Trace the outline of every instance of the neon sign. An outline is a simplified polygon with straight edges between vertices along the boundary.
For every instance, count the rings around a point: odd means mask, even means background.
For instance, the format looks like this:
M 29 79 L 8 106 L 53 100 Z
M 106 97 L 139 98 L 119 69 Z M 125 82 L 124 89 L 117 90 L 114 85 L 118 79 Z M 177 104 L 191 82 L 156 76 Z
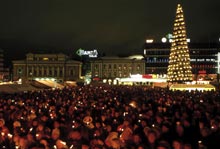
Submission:
M 91 51 L 85 51 L 85 50 L 80 48 L 80 50 L 79 48 L 76 52 L 76 54 L 80 56 L 87 55 L 90 57 L 94 57 L 93 58 L 98 56 L 98 51 L 95 49 Z

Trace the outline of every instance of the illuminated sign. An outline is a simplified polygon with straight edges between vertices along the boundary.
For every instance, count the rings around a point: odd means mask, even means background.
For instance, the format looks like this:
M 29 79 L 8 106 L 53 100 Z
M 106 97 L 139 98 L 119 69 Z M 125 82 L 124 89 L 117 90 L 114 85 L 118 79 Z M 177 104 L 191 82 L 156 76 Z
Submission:
M 206 74 L 206 70 L 199 70 L 198 73 L 201 74 Z
M 166 35 L 166 38 L 171 39 L 173 38 L 173 35 L 170 33 Z
M 215 62 L 217 60 L 213 59 L 190 59 L 190 61 L 194 62 L 192 61 L 197 62 L 195 61 L 201 62 L 206 61 L 211 62 Z
M 77 50 L 76 54 L 80 56 L 86 55 L 90 57 L 97 57 L 98 55 L 98 53 L 96 49 L 95 49 L 91 51 L 85 51 L 85 50 L 80 48 L 80 49 Z

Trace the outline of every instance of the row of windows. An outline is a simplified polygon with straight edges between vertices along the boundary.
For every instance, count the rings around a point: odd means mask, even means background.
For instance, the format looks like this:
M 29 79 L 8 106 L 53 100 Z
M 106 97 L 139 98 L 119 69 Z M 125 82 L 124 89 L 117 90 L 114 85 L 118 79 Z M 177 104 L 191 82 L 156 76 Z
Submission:
M 116 73 L 121 74 L 119 73 L 129 74 L 133 72 L 130 71 L 126 71 L 128 70 L 122 71 L 110 71 L 112 70 L 108 71 L 110 70 L 106 71 L 103 71 L 103 72 L 96 70 L 93 72 L 99 73 L 97 72 L 105 74 L 108 73 Z M 139 72 L 138 70 L 137 72 Z
M 206 50 L 208 49 L 203 50 L 201 49 L 197 50 L 193 50 L 189 49 L 190 55 L 215 55 L 217 54 L 217 50 L 215 49 L 210 49 Z M 165 50 L 160 50 L 162 51 L 155 49 L 150 50 L 152 49 L 145 49 L 144 51 L 145 55 L 168 55 L 170 54 L 170 50 L 169 49 Z
M 132 68 L 132 66 L 130 65 L 125 64 L 123 65 L 118 65 L 114 64 L 113 67 L 110 63 L 109 65 L 104 64 L 103 67 L 103 69 L 113 69 L 111 68 L 116 69 L 122 70 L 121 69 L 127 70 L 125 69 L 127 69 L 131 70 Z M 140 69 L 140 65 L 139 64 L 135 66 L 133 66 L 133 68 L 137 68 L 139 70 Z M 99 68 L 99 65 L 97 64 L 95 64 L 94 68 L 97 69 Z
M 151 63 L 154 62 L 168 62 L 170 60 L 167 58 L 147 58 L 146 61 L 147 62 Z
M 54 76 L 63 76 L 64 75 L 62 70 L 59 71 L 59 74 L 56 70 L 54 71 L 49 70 L 49 72 L 45 71 L 43 71 L 39 70 L 38 74 L 36 70 L 33 72 L 30 71 L 29 74 L 30 77 L 37 76 L 51 76 L 49 77 Z M 70 70 L 69 72 L 68 70 L 68 75 L 70 76 L 74 76 L 76 74 L 74 70 Z
M 217 51 L 215 50 L 190 50 L 189 53 L 190 51 L 190 55 L 216 55 L 217 53 Z
M 169 55 L 170 51 L 171 50 L 163 51 L 150 51 L 146 50 L 145 53 L 145 55 Z
M 46 57 L 30 57 L 32 58 L 27 58 L 28 60 L 39 61 L 64 61 L 65 59 L 66 58 L 62 58 L 58 57 L 60 58 L 54 57 L 50 58 Z
M 102 76 L 104 77 L 102 78 L 110 78 L 115 77 L 113 78 L 118 77 L 127 77 L 131 74 L 128 72 L 118 72 L 120 73 L 116 72 L 104 72 Z M 95 76 L 99 76 L 99 72 L 97 71 L 93 74 L 95 74 Z M 140 71 L 139 73 L 141 73 Z
M 30 68 L 28 74 L 29 77 L 44 76 L 63 76 L 64 74 L 63 69 L 60 69 L 59 71 L 55 69 L 54 70 L 50 69 L 40 69 L 36 70 L 38 69 L 33 69 L 33 72 Z M 68 72 L 68 75 L 72 76 L 76 74 L 76 72 L 72 69 L 71 68 Z M 23 68 L 19 68 L 16 73 L 18 74 L 16 75 L 23 75 L 24 73 L 22 69 Z
M 146 62 L 148 63 L 161 62 L 165 62 L 165 63 L 169 62 L 169 59 L 167 58 L 149 57 L 151 58 L 146 58 Z M 208 58 L 204 59 L 206 58 L 200 59 L 196 58 L 198 59 L 191 59 L 191 62 L 197 62 L 195 63 L 202 62 L 207 62 L 205 63 L 210 62 L 214 62 L 215 64 L 215 59 L 211 58 Z
M 192 68 L 215 68 L 215 65 L 192 65 Z
M 48 71 L 46 70 L 41 70 L 40 68 L 38 72 L 35 68 L 32 73 L 32 71 L 29 71 L 29 76 L 46 76 L 44 75 L 49 76 L 62 76 L 63 75 L 63 71 L 61 69 L 59 72 L 56 70 L 53 71 L 49 69 Z
M 55 69 L 53 70 L 63 69 L 63 67 L 59 67 L 47 66 L 39 66 L 37 67 L 28 67 L 28 70 L 32 70 L 32 68 L 35 69 L 46 69 L 44 70 L 49 69 Z

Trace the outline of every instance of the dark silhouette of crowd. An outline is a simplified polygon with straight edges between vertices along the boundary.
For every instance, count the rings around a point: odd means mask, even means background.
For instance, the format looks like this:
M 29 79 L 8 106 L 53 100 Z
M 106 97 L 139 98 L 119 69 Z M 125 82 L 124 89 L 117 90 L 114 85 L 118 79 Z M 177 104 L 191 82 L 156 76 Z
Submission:
M 220 138 L 220 95 L 218 91 L 190 91 L 171 91 L 165 88 L 152 88 L 144 86 L 110 86 L 86 85 L 85 86 L 67 87 L 60 89 L 34 91 L 0 95 L 0 148 L 13 149 L 212 149 L 219 148 Z

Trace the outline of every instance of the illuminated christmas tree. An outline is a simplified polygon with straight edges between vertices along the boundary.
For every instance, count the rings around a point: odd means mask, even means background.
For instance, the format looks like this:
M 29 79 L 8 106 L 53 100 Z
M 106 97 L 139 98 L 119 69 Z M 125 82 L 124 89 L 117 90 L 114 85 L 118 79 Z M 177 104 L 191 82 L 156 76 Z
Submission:
M 190 64 L 190 59 L 188 45 L 186 35 L 186 29 L 185 25 L 184 16 L 182 8 L 180 4 L 178 4 L 176 12 L 176 17 L 174 22 L 173 35 L 171 45 L 171 51 L 169 57 L 169 63 L 167 71 L 167 82 L 178 83 L 183 83 L 187 82 L 192 81 L 192 72 L 191 70 L 192 68 Z

